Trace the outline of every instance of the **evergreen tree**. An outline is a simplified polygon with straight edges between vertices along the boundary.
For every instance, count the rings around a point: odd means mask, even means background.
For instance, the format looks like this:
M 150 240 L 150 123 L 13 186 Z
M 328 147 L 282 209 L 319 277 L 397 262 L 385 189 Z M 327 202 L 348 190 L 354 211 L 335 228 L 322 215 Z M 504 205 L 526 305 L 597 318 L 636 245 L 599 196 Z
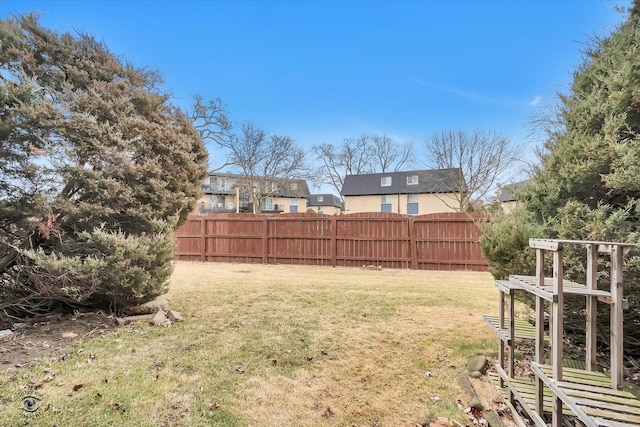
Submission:
M 86 34 L 56 33 L 40 26 L 37 16 L 27 15 L 0 21 L 0 310 L 33 311 L 49 309 L 56 305 L 116 305 L 150 299 L 165 291 L 171 271 L 173 248 L 173 231 L 194 207 L 201 180 L 206 175 L 206 151 L 191 122 L 168 102 L 157 73 L 134 67 L 111 54 L 105 46 Z
M 525 252 L 528 237 L 615 241 L 635 243 L 640 248 L 640 2 L 636 0 L 630 8 L 627 20 L 608 37 L 596 40 L 586 52 L 584 62 L 575 72 L 571 90 L 560 98 L 559 116 L 552 119 L 560 125 L 547 141 L 541 163 L 523 197 L 525 211 L 509 219 L 502 218 L 487 230 L 482 242 L 484 252 L 498 276 L 517 273 L 532 268 L 524 265 L 525 257 L 517 256 L 514 245 Z M 636 255 L 627 259 L 625 270 L 625 295 L 630 300 L 630 310 L 626 313 L 627 344 L 640 343 L 640 331 L 636 331 L 640 315 L 640 256 Z M 567 249 L 565 274 L 574 280 L 583 281 L 585 276 L 585 254 Z M 523 216 L 532 224 L 528 227 L 515 227 L 512 221 L 522 221 Z M 578 311 L 580 307 L 577 301 L 568 311 Z M 601 278 L 604 286 L 609 278 L 604 273 Z M 509 244 L 509 252 L 500 249 Z

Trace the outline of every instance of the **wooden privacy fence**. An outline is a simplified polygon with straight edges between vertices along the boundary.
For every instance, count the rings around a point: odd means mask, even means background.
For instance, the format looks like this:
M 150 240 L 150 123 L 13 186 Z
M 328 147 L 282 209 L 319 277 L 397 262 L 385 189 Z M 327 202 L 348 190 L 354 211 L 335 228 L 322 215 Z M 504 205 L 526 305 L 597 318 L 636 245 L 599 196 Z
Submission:
M 217 214 L 209 216 L 190 216 L 188 220 L 177 232 L 177 245 L 175 259 L 217 262 L 229 262 L 339 266 L 356 266 L 371 265 L 394 268 L 430 270 L 465 270 L 486 271 L 488 266 L 486 259 L 482 256 L 479 244 L 481 231 L 477 223 L 486 221 L 487 217 L 480 214 L 456 213 L 442 213 L 417 216 L 383 213 L 366 213 L 332 216 L 305 213 L 264 216 L 249 214 Z

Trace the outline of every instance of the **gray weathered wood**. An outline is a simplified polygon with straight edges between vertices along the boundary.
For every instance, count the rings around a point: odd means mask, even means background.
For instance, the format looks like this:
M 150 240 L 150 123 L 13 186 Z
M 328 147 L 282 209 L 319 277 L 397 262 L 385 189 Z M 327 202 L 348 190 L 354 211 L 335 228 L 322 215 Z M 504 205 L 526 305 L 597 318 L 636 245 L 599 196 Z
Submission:
M 536 295 L 536 324 L 535 347 L 535 361 L 538 363 L 543 363 L 544 351 L 544 301 L 542 297 Z M 541 249 L 536 249 L 536 286 L 540 287 L 544 286 L 544 251 Z M 544 410 L 544 385 L 542 381 L 539 377 L 536 377 L 535 408 L 537 413 L 542 414 Z
M 508 295 L 509 297 L 509 349 L 508 357 L 509 377 L 512 378 L 515 376 L 515 309 L 515 291 L 511 289 Z M 510 394 L 510 401 L 513 402 L 515 397 L 513 394 Z
M 540 369 L 539 365 L 534 362 L 531 366 L 535 373 L 541 377 L 545 383 L 553 392 L 555 396 L 554 401 L 552 419 L 552 426 L 556 426 L 560 427 L 562 424 L 562 402 L 564 402 L 587 427 L 599 427 L 574 401 L 570 400 L 564 391 L 558 386 L 558 382 L 554 379 L 549 377 Z M 555 365 L 553 374 L 555 375 Z
M 563 369 L 562 361 L 563 357 L 563 306 L 564 302 L 563 283 L 563 251 L 559 250 L 553 253 L 553 274 L 554 286 L 553 290 L 554 298 L 551 309 L 552 315 L 552 331 L 550 344 L 551 348 L 551 355 L 553 370 L 553 381 L 562 381 Z M 562 427 L 562 401 L 556 392 L 553 404 L 552 427 Z
M 623 269 L 622 265 L 623 261 L 623 253 L 620 247 L 615 246 L 611 253 L 611 295 L 613 302 L 611 306 L 611 373 L 612 387 L 616 389 L 621 388 L 623 380 L 623 305 L 622 301 L 623 295 Z
M 562 250 L 562 244 L 558 240 L 544 239 L 539 239 L 529 238 L 529 245 L 531 248 L 548 250 L 555 251 Z
M 590 371 L 596 369 L 597 322 L 597 301 L 594 296 L 588 295 L 586 299 L 586 369 Z M 591 290 L 597 289 L 597 262 L 598 254 L 596 245 L 592 244 L 587 244 L 587 268 L 586 287 Z

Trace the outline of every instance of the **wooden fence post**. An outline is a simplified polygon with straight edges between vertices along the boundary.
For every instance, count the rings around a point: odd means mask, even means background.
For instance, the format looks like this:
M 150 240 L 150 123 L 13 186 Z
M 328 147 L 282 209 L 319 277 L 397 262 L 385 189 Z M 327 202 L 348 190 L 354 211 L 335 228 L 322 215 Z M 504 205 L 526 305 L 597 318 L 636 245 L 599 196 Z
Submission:
M 411 269 L 416 270 L 419 268 L 417 259 L 417 243 L 415 226 L 415 222 L 414 218 L 410 217 L 408 221 L 409 233 L 409 247 L 411 262 Z
M 263 264 L 267 264 L 268 262 L 268 219 L 265 215 L 262 219 L 262 223 L 263 231 L 262 235 L 263 245 Z
M 331 225 L 331 230 L 330 253 L 331 267 L 337 267 L 337 217 L 333 216 L 330 223 Z
M 207 251 L 206 244 L 206 217 L 202 216 L 200 220 L 200 228 L 201 250 L 201 261 L 206 261 L 206 249 Z

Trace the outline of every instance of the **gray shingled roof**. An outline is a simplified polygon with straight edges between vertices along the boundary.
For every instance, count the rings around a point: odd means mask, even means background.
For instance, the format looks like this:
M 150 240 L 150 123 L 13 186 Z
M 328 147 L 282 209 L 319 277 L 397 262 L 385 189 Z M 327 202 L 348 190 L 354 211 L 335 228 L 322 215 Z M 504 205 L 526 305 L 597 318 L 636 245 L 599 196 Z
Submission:
M 343 209 L 343 204 L 339 197 L 332 194 L 310 194 L 307 204 L 309 206 L 333 206 L 338 208 Z M 322 196 L 323 201 L 322 199 L 321 203 L 318 199 L 318 196 Z
M 425 170 L 379 173 L 354 175 L 346 175 L 341 193 L 344 196 L 396 194 L 453 193 L 458 192 L 460 188 L 459 182 L 461 171 L 458 167 L 451 169 Z M 407 185 L 407 176 L 418 175 L 418 184 L 412 185 Z M 381 177 L 391 177 L 391 186 L 381 186 Z
M 531 180 L 525 180 L 518 182 L 512 184 L 504 185 L 499 196 L 499 200 L 501 203 L 506 202 L 515 201 L 517 200 L 516 196 L 517 192 L 523 189 Z

